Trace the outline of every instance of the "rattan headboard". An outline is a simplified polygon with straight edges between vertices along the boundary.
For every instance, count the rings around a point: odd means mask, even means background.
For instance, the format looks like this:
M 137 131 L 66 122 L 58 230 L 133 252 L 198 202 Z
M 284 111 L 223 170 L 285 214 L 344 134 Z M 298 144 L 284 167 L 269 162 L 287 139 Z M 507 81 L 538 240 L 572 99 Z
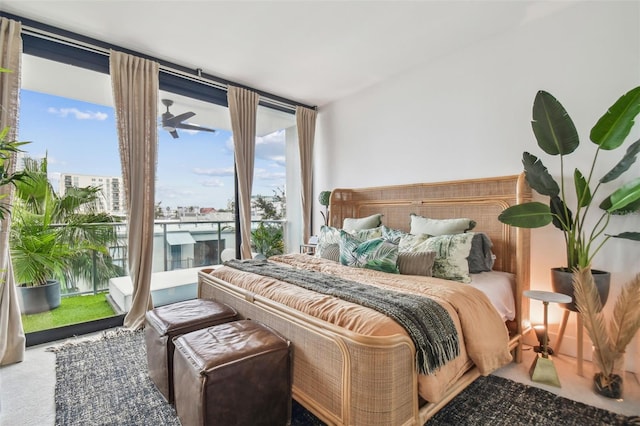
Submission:
M 506 207 L 531 200 L 531 191 L 522 175 L 443 182 L 401 185 L 355 189 L 336 189 L 332 191 L 330 202 L 330 225 L 341 228 L 344 218 L 356 218 L 378 213 L 383 214 L 382 223 L 387 227 L 409 231 L 411 213 L 437 219 L 466 217 L 475 220 L 477 224 L 473 231 L 485 232 L 491 239 L 494 245 L 493 250 L 497 260 L 493 269 L 514 273 L 517 278 L 516 295 L 529 288 L 529 230 L 511 227 L 500 222 L 497 217 Z M 517 310 L 521 312 L 521 297 L 516 297 Z M 528 308 L 522 318 L 528 318 Z

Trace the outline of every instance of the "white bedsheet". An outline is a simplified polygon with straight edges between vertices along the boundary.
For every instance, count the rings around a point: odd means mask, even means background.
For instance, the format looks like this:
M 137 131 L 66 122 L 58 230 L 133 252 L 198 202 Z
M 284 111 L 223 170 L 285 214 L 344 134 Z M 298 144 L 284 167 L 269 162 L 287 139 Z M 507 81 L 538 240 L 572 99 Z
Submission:
M 482 291 L 490 300 L 504 321 L 509 320 L 514 320 L 515 316 L 515 299 L 513 289 L 515 286 L 515 275 L 506 272 L 494 271 L 471 274 L 472 282 L 468 284 Z

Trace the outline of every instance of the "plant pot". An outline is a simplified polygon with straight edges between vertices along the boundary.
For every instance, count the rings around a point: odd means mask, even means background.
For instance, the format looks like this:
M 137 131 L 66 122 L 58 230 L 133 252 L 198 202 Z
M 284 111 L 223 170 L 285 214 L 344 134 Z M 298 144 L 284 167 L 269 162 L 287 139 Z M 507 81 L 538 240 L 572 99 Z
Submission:
M 624 354 L 618 354 L 613 363 L 613 368 L 611 374 L 607 375 L 602 372 L 596 372 L 593 379 L 594 385 L 594 391 L 598 394 L 609 398 L 618 399 L 622 399 L 624 376 L 624 369 L 625 359 Z
M 20 309 L 22 314 L 32 314 L 49 311 L 60 306 L 61 302 L 60 282 L 56 280 L 48 280 L 45 285 L 27 287 L 22 285 L 17 287 L 18 289 L 18 296 Z
M 573 299 L 571 303 L 560 303 L 559 305 L 564 308 L 574 312 L 578 312 L 575 302 L 573 286 L 573 273 L 565 268 L 551 268 L 551 279 L 552 287 L 554 292 L 564 294 L 569 296 Z M 597 270 L 591 270 L 595 285 L 599 293 L 602 306 L 606 304 L 608 297 L 610 285 L 610 280 L 611 276 L 609 272 Z

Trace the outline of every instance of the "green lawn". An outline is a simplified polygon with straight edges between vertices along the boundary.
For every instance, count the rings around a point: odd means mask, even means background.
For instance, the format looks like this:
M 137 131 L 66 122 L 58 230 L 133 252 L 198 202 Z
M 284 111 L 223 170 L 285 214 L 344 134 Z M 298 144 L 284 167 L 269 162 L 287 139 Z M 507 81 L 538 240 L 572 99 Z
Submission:
M 22 320 L 25 333 L 33 332 L 43 330 L 110 317 L 116 315 L 106 299 L 106 293 L 101 293 L 97 295 L 90 295 L 67 297 L 63 297 L 59 307 L 51 311 L 29 315 L 22 315 Z

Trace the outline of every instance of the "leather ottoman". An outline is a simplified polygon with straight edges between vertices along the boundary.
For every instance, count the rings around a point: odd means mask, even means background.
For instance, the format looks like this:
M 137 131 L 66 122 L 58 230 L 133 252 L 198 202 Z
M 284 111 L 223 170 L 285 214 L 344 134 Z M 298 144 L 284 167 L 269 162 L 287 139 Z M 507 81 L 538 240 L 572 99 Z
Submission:
M 273 330 L 258 322 L 250 320 L 242 320 L 215 326 L 183 335 L 175 340 L 174 369 L 174 381 L 176 394 L 175 407 L 182 426 L 225 425 L 263 425 L 273 426 L 290 424 L 291 412 L 291 376 L 289 342 Z
M 237 320 L 238 316 L 234 309 L 224 304 L 206 299 L 195 299 L 158 307 L 146 313 L 145 320 L 145 339 L 149 376 L 168 402 L 173 403 L 174 399 L 173 374 L 173 362 L 174 346 L 173 339 L 180 335 L 225 322 Z

